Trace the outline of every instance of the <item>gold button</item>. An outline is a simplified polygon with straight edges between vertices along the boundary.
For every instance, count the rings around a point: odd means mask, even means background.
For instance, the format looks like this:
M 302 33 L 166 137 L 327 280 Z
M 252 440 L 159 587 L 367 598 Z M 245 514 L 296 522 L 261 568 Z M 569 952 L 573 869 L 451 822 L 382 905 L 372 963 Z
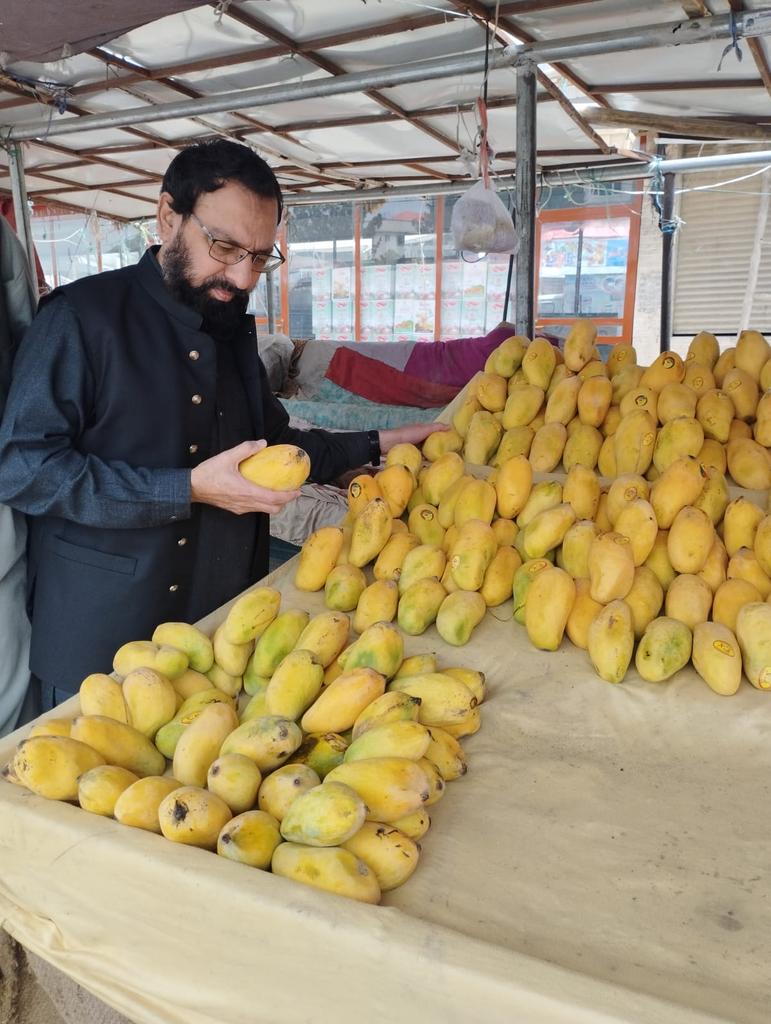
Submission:
M 200 394 L 194 394 L 191 399 L 192 403 L 196 405 L 200 405 L 202 403 L 203 399 Z
M 190 359 L 194 361 L 198 359 L 199 357 L 199 352 L 196 350 L 191 350 L 188 355 Z
M 177 542 L 179 546 L 185 546 L 187 542 L 187 537 L 183 537 L 177 540 Z
M 169 588 L 170 593 L 171 592 L 175 592 L 179 589 L 177 584 L 172 584 Z
M 194 444 L 189 445 L 189 453 L 193 454 L 197 453 L 199 447 L 198 444 L 192 443 Z

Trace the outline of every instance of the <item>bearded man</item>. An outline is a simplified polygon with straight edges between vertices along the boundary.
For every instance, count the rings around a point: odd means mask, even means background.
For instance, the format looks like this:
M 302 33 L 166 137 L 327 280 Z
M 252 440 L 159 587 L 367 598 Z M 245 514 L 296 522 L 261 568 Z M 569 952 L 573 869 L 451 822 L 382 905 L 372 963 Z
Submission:
M 161 245 L 150 248 L 136 265 L 82 279 L 55 290 L 43 302 L 19 349 L 0 433 L 0 501 L 26 514 L 29 521 L 28 608 L 32 624 L 30 664 L 34 682 L 26 718 L 74 694 L 87 673 L 111 670 L 113 653 L 126 641 L 150 637 L 157 623 L 170 620 L 194 622 L 266 575 L 268 563 L 269 516 L 297 496 L 298 491 L 274 492 L 249 483 L 238 471 L 238 464 L 266 444 L 293 442 L 309 452 L 312 481 L 327 482 L 347 470 L 374 461 L 398 441 L 421 442 L 433 428 L 425 423 L 396 430 L 337 433 L 291 430 L 285 410 L 270 391 L 257 348 L 254 319 L 246 315 L 248 297 L 260 275 L 285 261 L 274 245 L 282 211 L 281 189 L 269 166 L 245 145 L 221 140 L 188 147 L 175 157 L 164 176 L 156 218 Z

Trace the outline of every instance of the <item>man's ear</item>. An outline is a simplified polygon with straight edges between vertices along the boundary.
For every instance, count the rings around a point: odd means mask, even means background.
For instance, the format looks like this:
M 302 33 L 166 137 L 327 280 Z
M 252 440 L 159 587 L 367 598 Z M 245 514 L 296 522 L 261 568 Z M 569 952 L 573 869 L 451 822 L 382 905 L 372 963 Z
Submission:
M 157 213 L 157 231 L 162 243 L 167 244 L 172 240 L 176 233 L 181 220 L 180 215 L 173 210 L 173 198 L 169 192 L 162 192 L 159 198 Z

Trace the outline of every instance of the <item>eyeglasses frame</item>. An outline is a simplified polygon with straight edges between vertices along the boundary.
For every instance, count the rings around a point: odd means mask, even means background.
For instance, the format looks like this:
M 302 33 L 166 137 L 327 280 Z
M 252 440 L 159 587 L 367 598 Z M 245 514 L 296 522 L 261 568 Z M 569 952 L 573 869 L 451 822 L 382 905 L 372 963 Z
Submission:
M 250 250 L 228 240 L 216 238 L 195 213 L 191 211 L 190 215 L 202 231 L 209 242 L 209 256 L 217 262 L 226 266 L 233 266 L 242 262 L 247 256 L 251 257 L 252 269 L 259 273 L 268 273 L 276 270 L 287 260 L 276 244 L 270 253 Z M 211 251 L 216 243 L 227 245 L 242 250 L 242 254 L 232 262 L 228 263 L 214 255 Z M 258 257 L 264 260 L 272 260 L 277 261 L 267 267 L 257 268 L 253 260 Z

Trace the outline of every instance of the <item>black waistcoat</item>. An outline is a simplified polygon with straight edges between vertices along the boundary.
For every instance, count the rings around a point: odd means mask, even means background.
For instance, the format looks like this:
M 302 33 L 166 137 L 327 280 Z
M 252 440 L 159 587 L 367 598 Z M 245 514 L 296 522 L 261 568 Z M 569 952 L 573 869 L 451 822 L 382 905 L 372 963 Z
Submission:
M 77 316 L 95 383 L 93 409 L 82 410 L 85 427 L 74 444 L 84 454 L 146 468 L 192 468 L 205 457 L 212 434 L 216 395 L 215 340 L 200 330 L 201 318 L 170 296 L 149 252 L 139 264 L 77 281 L 61 289 Z M 29 573 L 32 622 L 31 671 L 46 681 L 73 693 L 87 673 L 110 670 L 116 649 L 129 640 L 149 638 L 158 622 L 187 619 L 201 507 L 193 504 L 191 517 L 148 528 L 100 529 L 53 517 L 30 518 Z M 233 343 L 257 438 L 265 436 L 258 357 L 253 318 L 245 317 L 244 332 Z M 261 516 L 260 540 L 256 547 L 252 579 L 261 578 L 267 567 L 268 517 Z

